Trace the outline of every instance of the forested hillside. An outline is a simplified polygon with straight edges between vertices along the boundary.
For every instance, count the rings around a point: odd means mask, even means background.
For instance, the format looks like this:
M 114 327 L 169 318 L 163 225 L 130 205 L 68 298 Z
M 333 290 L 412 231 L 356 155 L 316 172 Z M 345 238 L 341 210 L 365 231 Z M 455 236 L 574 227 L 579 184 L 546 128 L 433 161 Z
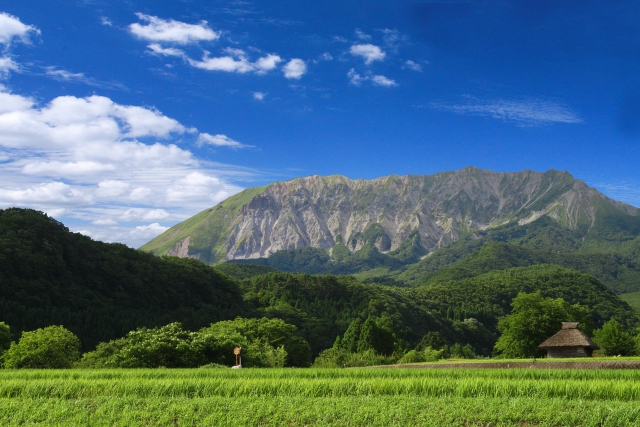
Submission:
M 490 271 L 541 264 L 554 264 L 592 275 L 612 290 L 619 294 L 640 290 L 640 238 L 628 240 L 614 252 L 586 252 L 579 249 L 581 243 L 575 232 L 562 227 L 549 217 L 542 217 L 531 223 L 523 226 L 512 224 L 486 230 L 450 243 L 424 257 L 425 251 L 416 239 L 409 240 L 396 250 L 382 254 L 372 245 L 367 244 L 353 254 L 347 252 L 336 254 L 335 248 L 331 258 L 325 250 L 309 247 L 277 252 L 269 257 L 252 260 L 236 260 L 219 265 L 226 269 L 229 264 L 253 264 L 290 272 L 304 272 L 312 274 L 355 274 L 357 278 L 379 283 L 395 283 L 399 286 L 417 286 L 473 277 Z
M 45 326 L 62 324 L 80 337 L 84 349 L 92 348 L 99 342 L 121 337 L 134 328 L 142 326 L 157 326 L 180 320 L 187 328 L 198 328 L 219 320 L 230 319 L 247 312 L 237 283 L 198 261 L 190 259 L 164 258 L 131 249 L 123 245 L 98 242 L 80 234 L 70 232 L 63 224 L 37 211 L 13 208 L 0 211 L 0 318 L 12 327 L 12 334 Z
M 15 338 L 23 331 L 60 324 L 79 336 L 84 350 L 91 350 L 99 343 L 121 338 L 140 326 L 157 327 L 180 321 L 185 335 L 219 321 L 239 317 L 280 319 L 294 327 L 295 334 L 308 341 L 313 357 L 333 346 L 339 336 L 342 348 L 356 345 L 352 332 L 357 330 L 360 337 L 384 336 L 386 341 L 373 349 L 385 355 L 401 355 L 428 342 L 440 342 L 444 345 L 468 346 L 472 354 L 491 355 L 498 335 L 497 320 L 511 311 L 511 301 L 521 292 L 540 292 L 544 298 L 562 298 L 569 303 L 586 306 L 591 314 L 590 322 L 597 328 L 613 317 L 631 331 L 639 322 L 631 307 L 593 276 L 555 265 L 539 263 L 556 259 L 573 260 L 575 268 L 583 266 L 606 278 L 623 280 L 624 273 L 633 274 L 632 263 L 615 275 L 605 271 L 611 259 L 590 254 L 559 254 L 491 240 L 484 246 L 473 246 L 477 240 L 461 241 L 440 250 L 414 265 L 430 269 L 414 287 L 403 287 L 404 282 L 387 275 L 362 281 L 352 276 L 277 272 L 270 266 L 230 262 L 213 268 L 195 259 L 156 256 L 117 244 L 105 244 L 69 231 L 64 225 L 39 212 L 21 209 L 0 210 L 0 320 L 9 325 Z M 297 268 L 305 264 L 335 266 L 313 248 L 301 248 L 291 258 L 285 253 L 273 255 L 279 267 Z M 413 245 L 407 244 L 404 253 L 411 253 Z M 116 340 L 103 349 L 124 343 Z M 398 256 L 378 253 L 382 257 Z M 505 233 L 497 230 L 487 234 Z

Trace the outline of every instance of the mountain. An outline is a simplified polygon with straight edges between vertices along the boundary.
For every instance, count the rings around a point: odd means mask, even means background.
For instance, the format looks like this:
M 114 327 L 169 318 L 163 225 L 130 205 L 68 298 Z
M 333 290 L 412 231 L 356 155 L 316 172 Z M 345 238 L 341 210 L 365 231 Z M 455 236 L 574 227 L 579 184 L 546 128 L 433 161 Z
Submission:
M 131 330 L 142 326 L 153 327 L 179 320 L 188 328 L 198 328 L 219 320 L 232 319 L 247 312 L 240 289 L 235 281 L 196 260 L 159 257 L 129 248 L 121 244 L 110 244 L 94 241 L 86 236 L 71 232 L 61 223 L 40 212 L 26 209 L 11 208 L 0 211 L 0 320 L 9 324 L 14 335 L 19 336 L 21 332 L 52 325 L 63 325 L 79 336 L 84 349 L 91 349 L 99 342 L 121 337 Z
M 299 250 L 307 247 L 321 249 L 331 262 L 352 261 L 349 257 L 364 249 L 368 254 L 360 256 L 360 261 L 372 256 L 378 260 L 356 268 L 361 270 L 382 265 L 390 269 L 416 262 L 423 256 L 460 239 L 476 239 L 482 232 L 510 225 L 513 232 L 542 218 L 552 219 L 551 235 L 539 234 L 541 249 L 550 249 L 545 241 L 560 247 L 553 250 L 589 252 L 617 251 L 640 235 L 640 209 L 611 199 L 565 172 L 552 170 L 542 173 L 531 171 L 500 173 L 469 167 L 460 170 L 429 175 L 384 177 L 372 180 L 352 180 L 343 176 L 311 176 L 246 190 L 176 225 L 141 248 L 154 254 L 196 258 L 208 264 L 216 264 L 224 261 L 267 258 L 281 251 Z M 327 260 L 317 259 L 320 265 Z

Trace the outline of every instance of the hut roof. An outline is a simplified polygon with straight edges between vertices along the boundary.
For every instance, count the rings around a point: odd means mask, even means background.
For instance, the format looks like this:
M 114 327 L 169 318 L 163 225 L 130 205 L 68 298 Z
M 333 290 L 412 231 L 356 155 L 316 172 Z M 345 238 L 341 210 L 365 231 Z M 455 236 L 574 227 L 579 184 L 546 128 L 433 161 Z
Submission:
M 587 347 L 596 350 L 601 348 L 591 340 L 588 336 L 578 329 L 577 330 L 578 323 L 568 322 L 563 322 L 563 326 L 561 330 L 538 346 L 539 348 L 544 349 L 563 347 L 577 347 L 575 346 Z

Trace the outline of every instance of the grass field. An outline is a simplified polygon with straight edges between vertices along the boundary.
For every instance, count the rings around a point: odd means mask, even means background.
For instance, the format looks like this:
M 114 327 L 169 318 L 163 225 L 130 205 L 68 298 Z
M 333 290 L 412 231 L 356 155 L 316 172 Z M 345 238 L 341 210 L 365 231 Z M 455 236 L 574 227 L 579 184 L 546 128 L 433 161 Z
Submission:
M 303 369 L 243 370 L 211 369 L 177 370 L 142 370 L 0 371 L 0 426 L 42 425 L 77 426 L 142 426 L 146 425 L 179 426 L 213 425 L 218 426 L 463 426 L 611 426 L 640 425 L 640 370 L 524 370 L 444 369 L 438 370 L 368 369 L 327 370 Z

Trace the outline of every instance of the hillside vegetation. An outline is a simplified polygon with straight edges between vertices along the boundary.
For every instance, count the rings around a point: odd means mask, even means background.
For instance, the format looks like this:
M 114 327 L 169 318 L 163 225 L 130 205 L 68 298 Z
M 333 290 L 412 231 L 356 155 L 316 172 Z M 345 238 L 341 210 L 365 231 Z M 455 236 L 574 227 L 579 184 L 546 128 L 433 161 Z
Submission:
M 92 348 L 99 342 L 121 337 L 131 330 L 141 326 L 160 326 L 179 319 L 187 328 L 198 328 L 219 320 L 229 319 L 246 312 L 245 304 L 237 284 L 228 277 L 193 259 L 163 258 L 131 249 L 121 244 L 106 244 L 69 231 L 64 225 L 42 213 L 31 210 L 13 208 L 0 211 L 0 319 L 10 325 L 13 334 L 51 325 L 63 325 L 80 337 L 84 349 Z

